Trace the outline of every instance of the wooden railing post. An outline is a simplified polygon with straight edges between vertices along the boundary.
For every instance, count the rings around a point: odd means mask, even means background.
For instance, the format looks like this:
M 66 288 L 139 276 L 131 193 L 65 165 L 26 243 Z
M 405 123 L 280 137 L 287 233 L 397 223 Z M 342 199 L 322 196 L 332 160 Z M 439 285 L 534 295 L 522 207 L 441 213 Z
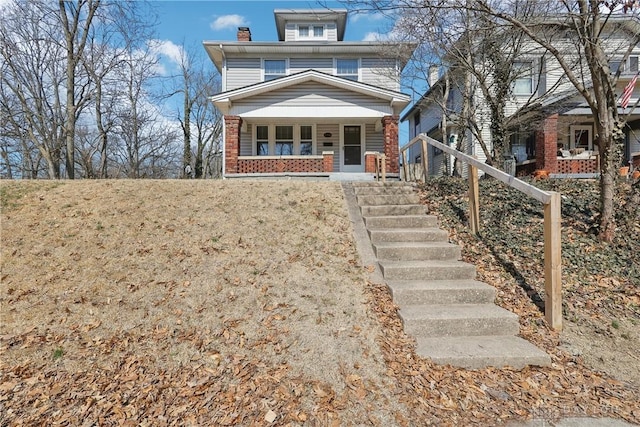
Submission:
M 426 183 L 428 175 L 428 157 L 427 142 L 426 140 L 422 140 L 422 153 L 421 157 L 423 165 L 424 182 Z
M 545 317 L 547 322 L 551 328 L 558 331 L 562 330 L 562 306 L 561 261 L 561 201 L 560 194 L 556 192 L 550 192 L 551 196 L 550 202 L 544 205 L 544 251 L 545 273 Z
M 384 154 L 380 155 L 381 169 L 382 182 L 385 183 L 386 181 L 386 155 Z
M 477 235 L 480 230 L 479 205 L 479 194 L 478 173 L 478 169 L 473 165 L 469 164 L 468 172 L 469 214 L 469 225 L 472 233 Z
M 406 181 L 410 180 L 408 178 L 408 161 L 407 150 L 405 150 L 402 152 L 403 160 L 403 166 L 404 180 Z

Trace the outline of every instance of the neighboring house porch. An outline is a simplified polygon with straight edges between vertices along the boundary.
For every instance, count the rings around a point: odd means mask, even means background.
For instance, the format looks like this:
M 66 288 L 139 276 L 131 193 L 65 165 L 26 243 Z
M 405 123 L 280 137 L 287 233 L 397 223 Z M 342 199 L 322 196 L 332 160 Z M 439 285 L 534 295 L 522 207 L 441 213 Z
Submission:
M 398 174 L 398 114 L 410 101 L 409 96 L 395 91 L 331 75 L 314 70 L 307 70 L 302 72 L 220 93 L 211 98 L 216 107 L 224 113 L 224 174 L 273 174 L 290 173 L 311 174 L 341 172 L 353 173 L 366 172 L 375 172 L 374 162 L 364 158 L 369 153 L 386 154 L 387 173 Z

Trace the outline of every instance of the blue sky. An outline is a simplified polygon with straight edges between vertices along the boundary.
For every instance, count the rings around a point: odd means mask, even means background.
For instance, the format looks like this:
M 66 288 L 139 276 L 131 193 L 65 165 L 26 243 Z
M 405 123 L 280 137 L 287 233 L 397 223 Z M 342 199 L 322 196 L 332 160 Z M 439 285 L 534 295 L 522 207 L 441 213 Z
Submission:
M 188 1 L 154 1 L 159 16 L 158 39 L 169 40 L 178 45 L 200 44 L 205 40 L 235 40 L 237 26 L 247 26 L 251 29 L 253 41 L 277 41 L 273 9 L 286 9 L 321 8 L 320 2 L 311 0 L 305 1 L 289 0 L 272 1 L 238 0 L 233 1 L 219 0 L 210 0 Z M 366 13 L 350 13 L 345 39 L 353 41 L 371 40 L 380 34 L 385 35 L 391 24 L 382 14 Z M 328 1 L 327 6 L 334 8 L 345 8 L 339 1 Z

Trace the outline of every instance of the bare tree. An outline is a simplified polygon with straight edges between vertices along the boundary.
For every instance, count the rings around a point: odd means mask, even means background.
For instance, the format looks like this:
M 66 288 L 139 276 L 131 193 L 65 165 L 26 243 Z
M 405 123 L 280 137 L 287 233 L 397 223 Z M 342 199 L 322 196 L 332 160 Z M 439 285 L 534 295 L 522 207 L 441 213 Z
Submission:
M 66 70 L 65 78 L 66 94 L 65 132 L 66 148 L 66 170 L 68 179 L 74 179 L 75 173 L 75 135 L 77 117 L 82 104 L 88 101 L 90 94 L 89 89 L 89 80 L 87 79 L 77 88 L 79 68 L 84 52 L 88 37 L 91 30 L 92 22 L 100 5 L 100 0 L 58 0 L 58 11 L 64 39 Z
M 524 40 L 556 64 L 563 74 L 563 83 L 567 82 L 583 97 L 592 113 L 595 130 L 595 144 L 598 148 L 600 163 L 600 239 L 611 242 L 615 232 L 614 205 L 615 179 L 621 156 L 624 134 L 625 118 L 618 114 L 616 86 L 621 70 L 613 73 L 608 64 L 613 58 L 624 63 L 640 41 L 637 22 L 640 9 L 637 0 L 616 0 L 610 1 L 588 0 L 545 0 L 535 1 L 461 0 L 439 1 L 413 0 L 345 0 L 346 4 L 356 7 L 363 7 L 389 14 L 411 13 L 413 17 L 426 16 L 421 26 L 410 31 L 414 34 L 433 34 L 433 40 L 440 40 L 440 45 L 445 49 L 456 44 L 448 37 L 451 33 L 442 29 L 455 28 L 455 21 L 446 21 L 460 10 L 473 15 L 475 23 L 482 23 L 491 33 L 498 34 L 503 33 L 516 34 L 518 39 Z M 502 132 L 498 111 L 503 108 L 484 94 L 492 111 L 492 131 L 500 141 Z M 631 31 L 624 29 L 619 18 L 635 20 L 636 24 Z M 616 45 L 610 35 L 626 30 L 626 36 Z M 467 20 L 461 28 L 466 31 L 476 28 Z M 502 58 L 497 61 L 488 56 L 489 63 L 502 64 Z M 497 66 L 495 76 L 501 76 L 502 66 Z M 432 24 L 444 21 L 444 26 Z M 473 130 L 473 122 L 468 125 Z M 478 80 L 482 77 L 474 74 Z
M 7 122 L 7 128 L 11 127 L 13 136 L 23 143 L 23 148 L 36 147 L 47 164 L 47 174 L 49 178 L 61 178 L 61 156 L 64 145 L 63 132 L 64 115 L 60 92 L 64 79 L 64 65 L 61 60 L 64 56 L 64 52 L 54 40 L 58 39 L 59 33 L 56 18 L 47 2 L 39 0 L 6 5 L 0 17 L 0 51 L 2 79 L 0 79 L 0 107 Z M 31 154 L 24 152 L 25 161 L 33 158 Z
M 187 167 L 191 169 L 195 178 L 204 178 L 207 153 L 220 151 L 215 149 L 214 144 L 219 139 L 222 129 L 222 119 L 219 112 L 208 99 L 208 95 L 219 92 L 220 84 L 218 75 L 213 72 L 211 68 L 204 64 L 198 55 L 182 46 L 182 53 L 179 64 L 180 74 L 173 79 L 178 85 L 168 96 L 181 95 L 182 99 L 182 105 L 178 112 L 177 118 L 180 124 L 183 136 L 183 154 L 182 159 L 183 177 L 187 177 Z

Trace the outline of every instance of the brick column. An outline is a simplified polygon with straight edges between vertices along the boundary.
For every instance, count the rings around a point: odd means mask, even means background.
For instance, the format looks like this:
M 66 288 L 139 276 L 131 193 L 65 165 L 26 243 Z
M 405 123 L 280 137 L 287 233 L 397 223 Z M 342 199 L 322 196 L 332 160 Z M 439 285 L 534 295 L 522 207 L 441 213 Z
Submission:
M 557 173 L 558 169 L 557 150 L 558 152 L 557 137 L 557 131 L 558 113 L 545 118 L 542 128 L 536 131 L 536 168 L 539 169 L 548 171 L 550 173 Z
M 326 172 L 333 172 L 333 168 L 334 152 L 332 151 L 324 151 L 322 152 L 323 160 L 323 171 Z
M 224 115 L 225 129 L 225 173 L 238 173 L 238 161 L 240 138 L 240 131 L 242 120 L 239 116 L 232 116 Z
M 368 173 L 375 173 L 376 171 L 376 157 L 377 153 L 375 152 L 365 152 L 365 172 Z
M 399 173 L 399 152 L 398 129 L 398 123 L 399 117 L 394 115 L 395 116 L 385 116 L 382 118 L 384 142 L 384 153 L 386 156 L 386 172 L 391 173 Z

